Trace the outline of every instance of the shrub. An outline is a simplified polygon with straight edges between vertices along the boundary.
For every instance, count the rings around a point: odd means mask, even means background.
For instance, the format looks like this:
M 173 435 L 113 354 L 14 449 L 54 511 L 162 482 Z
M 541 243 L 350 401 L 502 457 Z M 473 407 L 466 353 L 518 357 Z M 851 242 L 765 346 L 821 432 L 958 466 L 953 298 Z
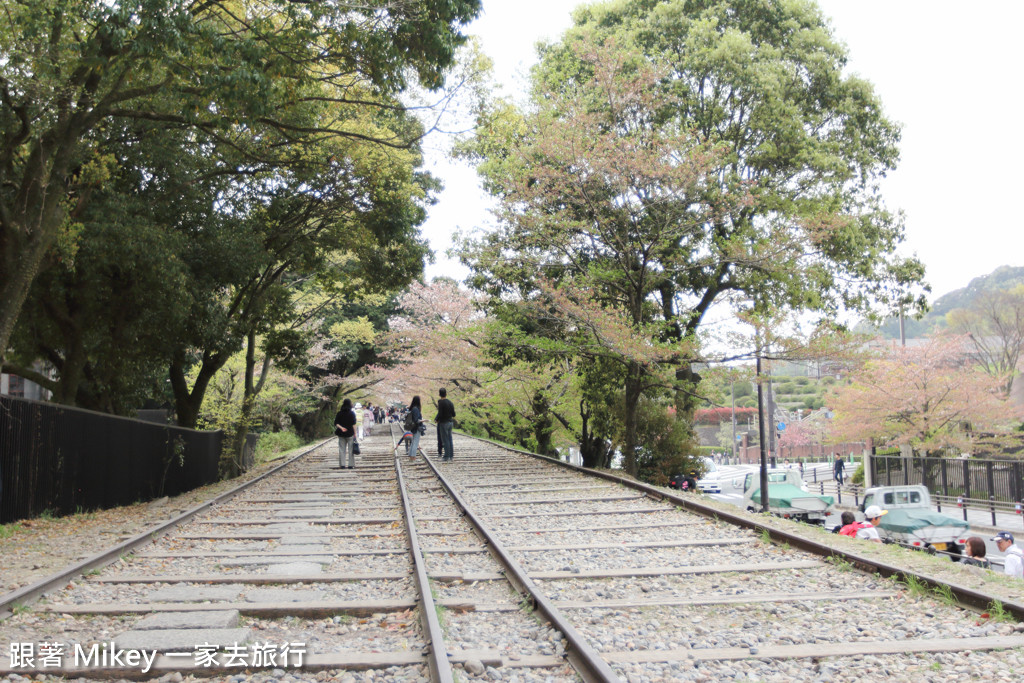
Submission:
M 694 412 L 694 421 L 696 424 L 713 425 L 731 421 L 731 409 L 727 407 L 717 408 L 699 409 Z M 737 405 L 736 414 L 737 420 L 745 420 L 747 417 L 756 415 L 756 410 L 752 407 L 748 407 L 740 408 L 741 402 L 737 400 Z M 754 401 L 748 398 L 743 401 Z
M 296 433 L 289 431 L 262 433 L 257 444 L 255 458 L 257 463 L 265 462 L 272 459 L 276 454 L 283 453 L 300 447 L 304 444 L 302 440 Z

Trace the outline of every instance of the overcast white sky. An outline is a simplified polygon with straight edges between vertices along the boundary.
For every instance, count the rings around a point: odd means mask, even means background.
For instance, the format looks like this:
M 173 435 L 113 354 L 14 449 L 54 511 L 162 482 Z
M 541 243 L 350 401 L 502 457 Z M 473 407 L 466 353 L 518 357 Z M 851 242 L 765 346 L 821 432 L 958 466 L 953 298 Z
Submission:
M 1024 24 L 1024 3 L 1020 0 L 978 0 L 968 3 L 939 0 L 818 0 L 836 35 L 850 48 L 849 70 L 872 81 L 889 117 L 903 125 L 902 162 L 883 187 L 888 206 L 905 210 L 907 237 L 903 252 L 915 254 L 925 262 L 933 299 L 1003 265 L 1024 265 L 1024 225 L 1019 167 L 1024 158 L 1024 133 L 1021 129 L 1023 60 L 1020 32 Z M 526 72 L 535 59 L 534 44 L 540 39 L 556 40 L 571 23 L 570 12 L 580 0 L 484 0 L 484 14 L 468 30 L 480 37 L 485 50 L 495 62 L 496 78 L 509 93 L 522 93 Z M 427 268 L 428 279 L 440 275 L 464 278 L 468 271 L 444 256 L 456 227 L 466 231 L 493 224 L 486 207 L 490 206 L 471 169 L 454 165 L 443 159 L 444 138 L 428 139 L 429 167 L 447 185 L 423 230 L 437 255 L 437 263 Z

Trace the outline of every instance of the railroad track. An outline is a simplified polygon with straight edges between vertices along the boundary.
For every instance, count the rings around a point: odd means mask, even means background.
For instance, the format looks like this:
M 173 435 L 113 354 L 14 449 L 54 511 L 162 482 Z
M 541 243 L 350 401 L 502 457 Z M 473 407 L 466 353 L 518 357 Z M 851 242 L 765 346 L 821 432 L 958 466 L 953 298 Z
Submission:
M 811 541 L 759 526 L 750 516 L 707 511 L 696 501 L 653 488 L 603 479 L 469 437 L 456 436 L 456 460 L 449 463 L 393 455 L 393 436 L 378 428 L 378 434 L 365 440 L 356 470 L 339 470 L 333 441 L 189 519 L 144 547 L 80 579 L 55 578 L 65 586 L 0 623 L 0 674 L 174 680 L 180 674 L 236 681 L 246 678 L 324 680 L 351 674 L 353 680 L 683 681 L 688 680 L 944 680 L 964 666 L 992 674 L 988 680 L 1019 680 L 1024 638 L 1011 623 L 979 624 L 978 614 L 882 577 L 900 570 L 850 554 L 829 563 Z M 985 606 L 987 596 L 947 586 L 948 601 Z M 109 659 L 117 651 L 149 653 L 160 652 L 150 663 Z M 913 577 L 911 588 L 927 585 L 928 577 Z M 421 440 L 432 452 L 433 434 Z

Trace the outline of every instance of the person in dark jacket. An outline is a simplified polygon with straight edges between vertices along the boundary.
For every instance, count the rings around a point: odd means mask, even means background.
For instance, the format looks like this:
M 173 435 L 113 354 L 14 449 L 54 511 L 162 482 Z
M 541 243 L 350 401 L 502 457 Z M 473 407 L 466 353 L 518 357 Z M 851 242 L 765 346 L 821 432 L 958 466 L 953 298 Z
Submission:
M 335 432 L 338 437 L 339 455 L 339 469 L 354 469 L 354 459 L 353 446 L 356 434 L 355 430 L 356 416 L 353 410 L 351 400 L 345 398 L 335 418 Z
M 421 409 L 421 401 L 419 395 L 413 397 L 410 406 L 409 411 L 412 416 L 412 424 L 414 425 L 411 431 L 412 435 L 409 450 L 409 454 L 414 457 L 418 454 L 419 443 L 423 421 Z
M 973 536 L 966 539 L 964 550 L 965 557 L 963 557 L 958 561 L 963 564 L 979 567 L 986 569 L 991 569 L 990 561 L 986 557 L 986 547 L 983 539 L 977 536 Z
M 453 403 L 447 397 L 447 392 L 445 388 L 440 388 L 439 393 L 440 399 L 437 404 L 438 412 L 435 420 L 438 433 L 438 443 L 439 453 L 442 457 L 442 461 L 451 461 L 453 457 L 453 448 L 452 431 L 456 414 Z

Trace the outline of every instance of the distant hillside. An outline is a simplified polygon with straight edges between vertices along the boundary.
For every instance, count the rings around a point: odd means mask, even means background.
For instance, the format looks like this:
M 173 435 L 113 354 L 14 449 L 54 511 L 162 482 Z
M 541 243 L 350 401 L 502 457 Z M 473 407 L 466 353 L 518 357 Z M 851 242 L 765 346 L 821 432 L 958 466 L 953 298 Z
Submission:
M 980 292 L 1005 289 L 1024 283 L 1024 266 L 1001 266 L 991 273 L 974 279 L 965 287 L 948 293 L 936 299 L 932 304 L 931 310 L 920 320 L 905 319 L 905 337 L 910 338 L 922 337 L 945 326 L 945 315 L 954 309 L 968 307 Z M 899 339 L 899 321 L 895 318 L 887 318 L 875 332 L 885 338 Z M 871 332 L 875 328 L 863 323 L 856 328 L 860 332 Z

